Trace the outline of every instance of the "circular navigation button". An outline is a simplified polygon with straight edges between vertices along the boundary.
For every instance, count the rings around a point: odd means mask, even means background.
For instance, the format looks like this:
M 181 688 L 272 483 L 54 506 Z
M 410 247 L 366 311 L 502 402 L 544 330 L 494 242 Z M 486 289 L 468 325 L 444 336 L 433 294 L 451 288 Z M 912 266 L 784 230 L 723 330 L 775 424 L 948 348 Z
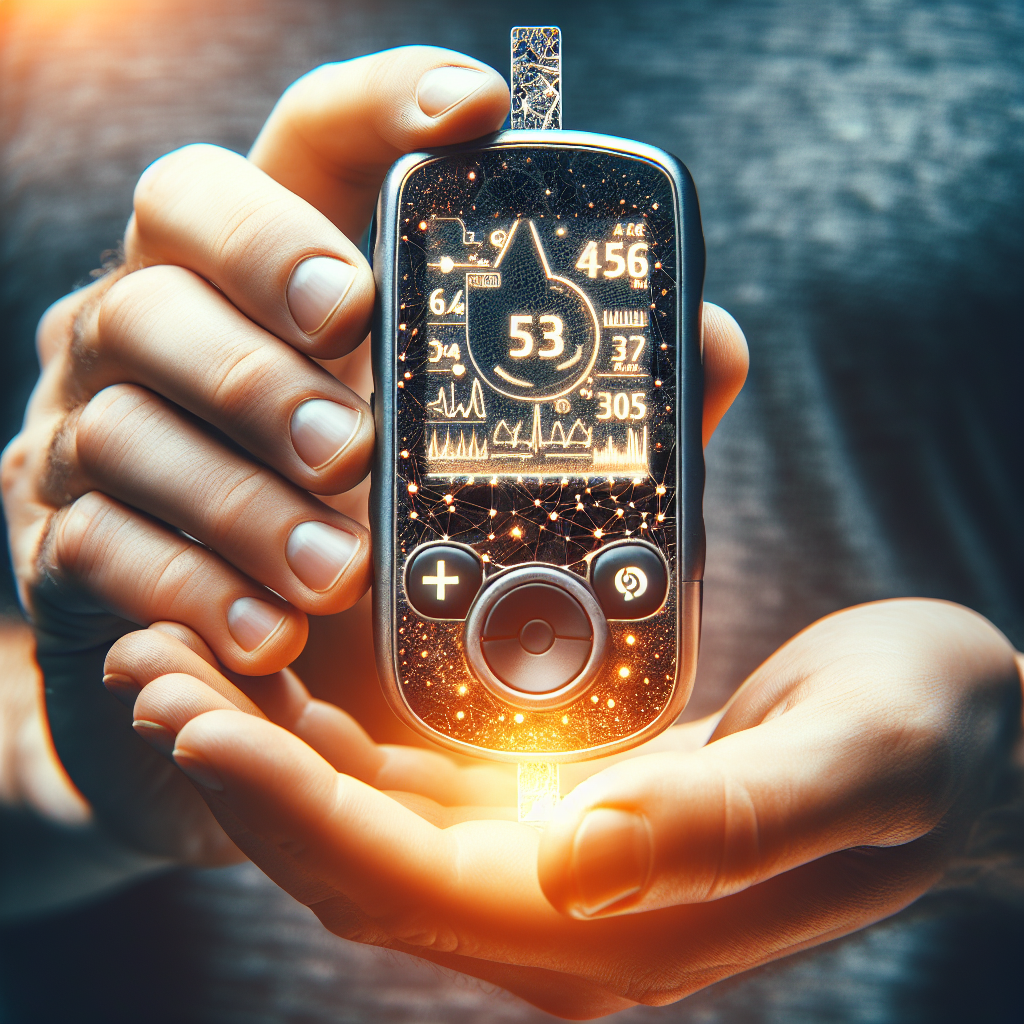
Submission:
M 484 683 L 504 698 L 528 707 L 554 706 L 572 698 L 591 678 L 600 664 L 608 631 L 600 607 L 586 586 L 577 577 L 543 566 L 526 566 L 498 576 L 480 596 L 467 619 L 466 640 L 467 660 Z
M 591 564 L 591 583 L 607 618 L 625 620 L 646 618 L 659 610 L 665 602 L 668 592 L 668 572 L 664 559 L 657 549 L 645 543 L 624 542 L 612 544 L 598 552 Z
M 427 544 L 417 549 L 407 564 L 405 582 L 407 599 L 416 612 L 427 618 L 457 620 L 464 619 L 483 581 L 483 569 L 481 560 L 472 549 L 453 544 Z

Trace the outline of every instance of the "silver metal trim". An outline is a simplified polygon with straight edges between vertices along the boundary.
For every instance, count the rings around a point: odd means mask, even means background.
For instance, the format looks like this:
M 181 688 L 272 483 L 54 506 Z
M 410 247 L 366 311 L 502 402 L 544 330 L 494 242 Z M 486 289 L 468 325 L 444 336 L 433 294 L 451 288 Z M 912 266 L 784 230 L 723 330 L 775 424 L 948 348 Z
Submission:
M 578 698 L 594 679 L 603 662 L 608 636 L 607 623 L 599 603 L 587 585 L 577 575 L 538 563 L 519 566 L 492 577 L 481 589 L 467 615 L 464 639 L 466 660 L 475 676 L 496 696 L 505 701 L 528 710 L 548 710 L 560 707 Z M 543 694 L 531 694 L 509 687 L 492 672 L 484 657 L 481 645 L 481 634 L 486 616 L 499 598 L 518 587 L 529 583 L 543 583 L 558 587 L 566 592 L 582 605 L 591 622 L 593 637 L 590 657 L 578 675 L 559 689 Z

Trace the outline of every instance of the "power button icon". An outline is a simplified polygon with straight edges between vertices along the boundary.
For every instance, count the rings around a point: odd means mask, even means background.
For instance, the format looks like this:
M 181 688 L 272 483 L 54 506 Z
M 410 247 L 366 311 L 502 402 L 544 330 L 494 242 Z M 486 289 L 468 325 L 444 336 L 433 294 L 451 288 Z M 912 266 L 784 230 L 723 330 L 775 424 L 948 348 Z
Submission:
M 640 567 L 631 565 L 620 568 L 614 575 L 614 585 L 617 591 L 623 595 L 623 600 L 627 602 L 642 597 L 648 589 L 648 579 L 646 574 Z
M 650 544 L 636 542 L 623 542 L 610 545 L 599 551 L 591 563 L 591 583 L 607 619 L 639 619 L 648 617 L 658 611 L 665 602 L 668 591 L 668 570 L 661 553 Z

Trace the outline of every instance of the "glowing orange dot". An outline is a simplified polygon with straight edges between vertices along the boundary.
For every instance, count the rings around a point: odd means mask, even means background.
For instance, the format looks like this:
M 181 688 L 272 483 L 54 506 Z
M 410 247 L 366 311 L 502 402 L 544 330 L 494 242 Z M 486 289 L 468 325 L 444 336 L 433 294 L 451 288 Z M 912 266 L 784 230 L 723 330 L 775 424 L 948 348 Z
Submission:
M 513 528 L 511 532 L 511 536 L 517 539 L 522 538 L 522 531 L 518 526 Z
M 615 703 L 614 699 L 610 698 L 609 698 L 606 703 L 609 708 L 614 708 L 615 704 Z
M 625 666 L 621 666 L 618 672 L 619 676 L 624 679 L 629 677 L 630 673 L 630 669 Z
M 403 450 L 400 452 L 400 456 L 404 459 L 408 459 L 410 454 L 408 450 Z
M 423 231 L 427 230 L 427 224 L 425 221 L 421 221 L 418 226 L 419 230 Z
M 456 718 L 459 720 L 463 720 L 465 716 L 464 712 L 460 710 L 456 714 Z
M 496 509 L 493 508 L 489 510 L 489 517 L 493 518 L 494 517 L 495 517 L 497 513 Z
M 418 492 L 418 485 L 415 483 L 410 483 L 408 486 L 408 493 L 414 494 Z
M 629 646 L 635 644 L 635 636 L 629 634 L 626 638 L 626 642 Z
M 656 490 L 656 495 L 663 495 L 666 493 L 666 489 L 665 485 L 657 485 Z
M 421 652 L 421 658 L 425 659 L 429 657 L 429 652 L 428 650 L 424 650 L 422 651 Z
M 454 500 L 452 494 L 447 494 L 443 497 L 446 504 L 451 504 Z
M 459 695 L 466 695 L 468 688 L 464 683 L 458 687 L 458 691 Z
M 514 715 L 514 720 L 517 724 L 521 724 L 524 720 L 523 714 L 519 713 Z
M 553 521 L 557 520 L 558 518 L 558 514 L 556 511 L 552 511 L 549 515 L 549 519 Z
M 563 715 L 561 719 L 561 721 L 563 725 L 567 725 L 569 721 L 568 717 L 567 715 Z
M 595 695 L 594 694 L 591 698 L 592 703 L 596 705 L 598 702 L 599 698 Z

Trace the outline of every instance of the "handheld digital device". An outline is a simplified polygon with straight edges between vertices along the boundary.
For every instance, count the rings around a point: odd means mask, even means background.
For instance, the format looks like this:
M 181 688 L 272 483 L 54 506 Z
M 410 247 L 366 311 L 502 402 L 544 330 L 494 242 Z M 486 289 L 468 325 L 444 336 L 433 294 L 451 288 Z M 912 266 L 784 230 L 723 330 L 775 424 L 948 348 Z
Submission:
M 405 156 L 391 168 L 381 191 L 372 238 L 378 297 L 373 335 L 376 447 L 371 508 L 375 542 L 374 629 L 379 674 L 390 705 L 404 721 L 436 742 L 466 754 L 549 765 L 615 753 L 649 739 L 673 722 L 689 697 L 696 668 L 704 561 L 701 326 L 704 247 L 695 187 L 685 166 L 661 150 L 632 141 L 561 129 L 560 38 L 556 28 L 516 28 L 512 35 L 512 129 L 470 144 Z

